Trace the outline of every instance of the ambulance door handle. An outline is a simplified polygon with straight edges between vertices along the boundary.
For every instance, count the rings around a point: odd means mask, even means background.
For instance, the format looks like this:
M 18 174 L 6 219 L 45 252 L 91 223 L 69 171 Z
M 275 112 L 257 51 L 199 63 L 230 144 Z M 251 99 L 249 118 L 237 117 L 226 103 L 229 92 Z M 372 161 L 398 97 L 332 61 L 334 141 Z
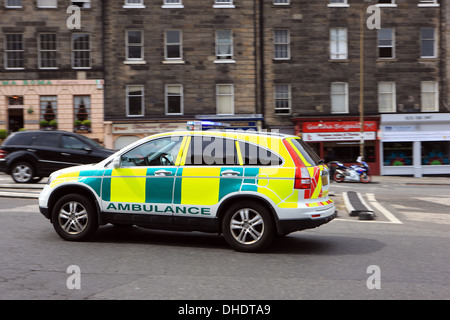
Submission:
M 240 172 L 232 170 L 226 170 L 222 172 L 221 175 L 224 176 L 238 176 Z
M 167 170 L 162 169 L 160 170 L 155 171 L 155 176 L 167 176 L 172 174 L 172 172 L 171 171 L 167 171 Z

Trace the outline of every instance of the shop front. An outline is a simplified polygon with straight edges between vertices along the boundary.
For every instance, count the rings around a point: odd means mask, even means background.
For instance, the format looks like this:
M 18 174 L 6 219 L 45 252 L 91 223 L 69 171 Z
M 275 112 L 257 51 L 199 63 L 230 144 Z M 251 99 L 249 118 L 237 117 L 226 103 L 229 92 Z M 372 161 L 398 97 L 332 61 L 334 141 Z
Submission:
M 312 121 L 296 122 L 296 134 L 302 137 L 303 140 L 307 142 L 326 163 L 333 161 L 338 161 L 342 162 L 346 165 L 355 164 L 357 159 L 360 154 L 360 125 L 359 121 L 352 121 L 344 120 L 340 121 L 335 120 L 331 121 Z M 370 121 L 364 121 L 364 160 L 369 164 L 371 173 L 375 175 L 379 174 L 379 170 L 380 164 L 379 159 L 379 145 L 377 142 L 378 121 L 372 120 Z
M 0 129 L 5 129 L 9 133 L 21 130 L 36 130 L 41 129 L 52 130 L 56 129 L 77 132 L 102 142 L 104 138 L 103 113 L 103 80 L 0 80 Z
M 382 115 L 380 129 L 381 148 L 380 153 L 383 160 L 381 167 L 381 175 L 412 175 L 416 177 L 421 177 L 424 175 L 433 175 L 450 174 L 450 113 L 430 113 L 428 114 L 402 114 Z

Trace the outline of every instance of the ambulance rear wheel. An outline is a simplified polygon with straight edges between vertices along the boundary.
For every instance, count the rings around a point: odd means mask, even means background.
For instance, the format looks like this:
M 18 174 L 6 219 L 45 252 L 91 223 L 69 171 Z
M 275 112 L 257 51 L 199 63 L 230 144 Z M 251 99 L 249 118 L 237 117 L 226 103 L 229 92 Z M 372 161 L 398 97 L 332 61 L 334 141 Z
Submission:
M 62 239 L 72 241 L 84 241 L 91 237 L 98 230 L 98 224 L 96 212 L 93 205 L 91 203 L 86 197 L 78 194 L 68 194 L 70 195 L 63 196 L 55 205 L 52 212 L 52 222 L 55 230 Z
M 222 224 L 222 230 L 225 238 L 229 245 L 238 251 L 251 252 L 256 252 L 264 250 L 273 240 L 275 233 L 274 224 L 269 210 L 264 206 L 256 202 L 239 202 L 230 206 L 230 207 L 225 214 Z

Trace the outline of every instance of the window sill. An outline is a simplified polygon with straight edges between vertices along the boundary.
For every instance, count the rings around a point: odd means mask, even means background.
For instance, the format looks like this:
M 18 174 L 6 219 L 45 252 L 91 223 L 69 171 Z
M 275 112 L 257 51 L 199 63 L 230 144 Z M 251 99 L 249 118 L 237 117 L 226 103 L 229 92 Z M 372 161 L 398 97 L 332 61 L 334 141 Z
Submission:
M 440 4 L 430 4 L 424 3 L 420 3 L 416 6 L 421 7 L 440 7 Z
M 348 59 L 329 59 L 329 62 L 336 63 L 347 63 L 351 61 Z
M 417 60 L 420 62 L 438 62 L 441 60 L 437 57 L 421 57 Z
M 396 4 L 374 4 L 378 7 L 391 7 L 393 8 L 399 6 Z
M 123 5 L 122 8 L 131 9 L 136 9 L 134 8 L 141 9 L 146 8 L 146 6 L 144 5 Z
M 220 4 L 215 4 L 214 6 L 213 4 L 213 8 L 235 8 L 235 5 L 231 4 L 224 4 L 218 5 Z
M 19 70 L 25 70 L 25 68 L 24 67 L 20 67 L 18 68 L 5 68 L 5 70 L 12 70 L 10 71 Z
M 232 64 L 236 63 L 236 60 L 232 59 L 218 59 L 214 60 L 214 63 L 219 64 Z
M 326 6 L 333 8 L 339 8 L 350 7 L 350 5 L 348 4 L 329 4 Z
M 180 4 L 164 4 L 166 5 L 162 5 L 161 8 L 168 9 L 180 8 L 184 8 L 184 5 Z
M 396 58 L 378 58 L 377 57 L 376 62 L 396 62 L 399 60 Z
M 144 60 L 127 60 L 123 61 L 123 64 L 134 65 L 141 65 L 146 64 L 148 63 Z
M 183 60 L 165 60 L 161 62 L 164 64 L 185 64 L 185 61 Z

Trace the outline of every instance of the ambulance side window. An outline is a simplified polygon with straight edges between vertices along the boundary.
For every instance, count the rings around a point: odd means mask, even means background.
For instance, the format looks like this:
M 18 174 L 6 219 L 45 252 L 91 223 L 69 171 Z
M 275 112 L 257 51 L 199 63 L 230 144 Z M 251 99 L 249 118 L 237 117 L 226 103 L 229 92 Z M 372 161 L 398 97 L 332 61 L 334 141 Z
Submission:
M 239 141 L 239 144 L 243 162 L 243 165 L 250 166 L 277 166 L 282 164 L 282 159 L 268 149 L 255 145 L 255 144 Z
M 121 156 L 121 167 L 146 166 L 173 166 L 177 157 L 181 145 L 182 137 L 175 136 L 171 137 L 168 137 L 151 140 L 129 151 Z
M 185 162 L 185 165 L 204 165 L 237 165 L 237 154 L 234 140 L 219 137 L 201 136 L 192 136 Z

